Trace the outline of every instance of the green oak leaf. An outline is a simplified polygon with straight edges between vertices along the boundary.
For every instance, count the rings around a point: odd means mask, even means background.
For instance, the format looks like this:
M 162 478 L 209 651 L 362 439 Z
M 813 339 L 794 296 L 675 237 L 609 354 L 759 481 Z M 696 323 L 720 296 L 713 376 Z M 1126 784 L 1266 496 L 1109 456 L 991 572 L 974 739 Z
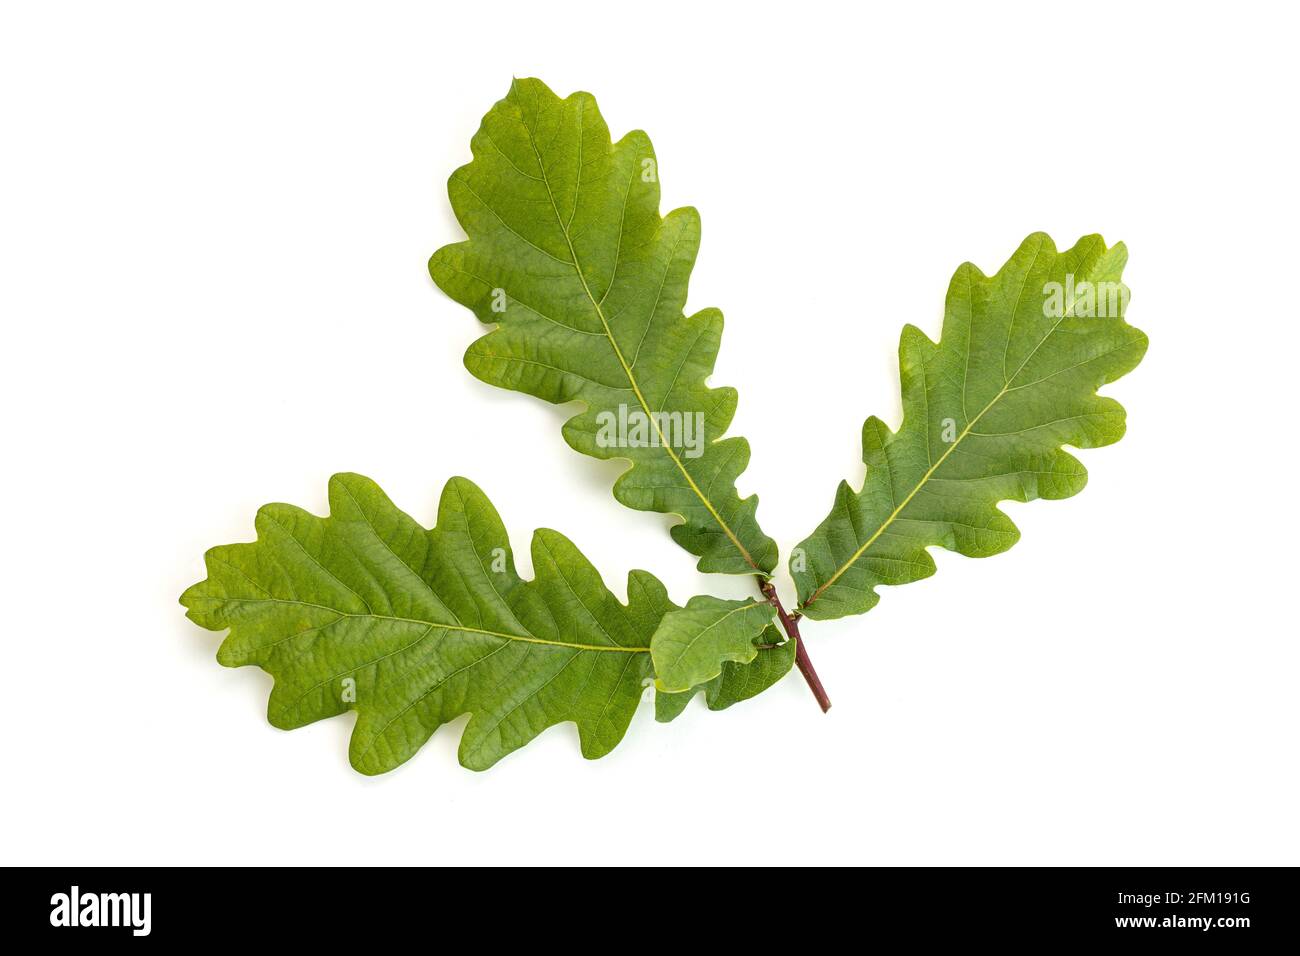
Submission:
M 757 695 L 770 687 L 787 674 L 795 663 L 796 645 L 794 640 L 784 640 L 776 626 L 769 625 L 754 642 L 758 650 L 753 660 L 746 664 L 728 661 L 723 663 L 720 674 L 706 683 L 680 693 L 657 691 L 655 699 L 656 721 L 669 722 L 682 713 L 697 692 L 703 691 L 709 710 L 719 711 Z
M 731 661 L 744 664 L 754 660 L 758 652 L 755 641 L 770 626 L 775 614 L 775 608 L 767 601 L 725 600 L 706 595 L 692 597 L 685 608 L 671 611 L 664 615 L 651 639 L 650 646 L 658 690 L 669 693 L 684 692 L 719 677 L 724 662 Z
M 722 438 L 736 411 L 737 391 L 706 386 L 717 356 L 724 319 L 715 308 L 684 315 L 688 282 L 700 241 L 700 216 L 690 207 L 659 215 L 658 166 L 647 134 L 633 131 L 614 144 L 592 96 L 579 92 L 561 100 L 538 79 L 515 80 L 507 96 L 489 111 L 471 142 L 474 160 L 451 175 L 448 188 L 452 206 L 469 240 L 440 248 L 429 261 L 430 274 L 445 293 L 497 327 L 471 344 L 464 359 L 468 370 L 487 383 L 528 393 L 552 403 L 583 402 L 587 409 L 566 421 L 562 434 L 573 449 L 600 459 L 625 459 L 633 463 L 614 483 L 615 498 L 631 508 L 683 517 L 670 533 L 704 571 L 768 574 L 777 563 L 777 547 L 756 522 L 757 496 L 740 499 L 734 485 L 751 456 L 745 438 Z
M 535 580 L 522 580 L 515 571 L 510 543 L 500 517 L 482 491 L 464 477 L 450 480 L 441 494 L 436 528 L 427 530 L 396 508 L 372 480 L 342 473 L 329 483 L 330 515 L 323 518 L 286 504 L 267 504 L 256 515 L 257 542 L 215 547 L 205 555 L 209 578 L 187 590 L 181 599 L 193 621 L 211 630 L 231 629 L 217 656 L 225 666 L 258 665 L 275 677 L 267 716 L 274 726 L 288 730 L 353 709 L 358 713 L 350 744 L 351 764 L 366 775 L 389 771 L 410 758 L 438 727 L 464 713 L 471 715 L 458 747 L 461 765 L 482 771 L 558 722 L 575 721 L 584 757 L 601 758 L 622 739 L 652 672 L 650 640 L 665 612 L 676 609 L 659 580 L 642 570 L 629 573 L 627 607 L 605 587 L 598 572 L 566 538 L 554 531 L 538 530 L 531 541 Z
M 904 418 L 897 434 L 876 417 L 867 419 L 862 434 L 866 478 L 860 493 L 842 481 L 829 517 L 792 554 L 791 566 L 806 617 L 826 620 L 867 611 L 878 601 L 875 587 L 913 582 L 931 575 L 936 567 L 926 548 L 936 545 L 976 558 L 1006 551 L 1020 537 L 1017 528 L 998 507 L 1000 500 L 1065 499 L 1085 487 L 1084 465 L 1060 447 L 1091 448 L 1117 442 L 1125 432 L 1125 410 L 1116 400 L 1096 395 L 1097 389 L 1134 369 L 1147 349 L 1147 336 L 1123 321 L 1127 292 L 1120 278 L 1128 254 L 1122 243 L 1108 249 L 1099 235 L 1083 238 L 1069 251 L 1058 252 L 1047 234 L 1030 235 L 998 274 L 988 278 L 969 262 L 959 267 L 949 288 L 940 342 L 935 343 L 913 326 L 905 327 L 899 349 Z

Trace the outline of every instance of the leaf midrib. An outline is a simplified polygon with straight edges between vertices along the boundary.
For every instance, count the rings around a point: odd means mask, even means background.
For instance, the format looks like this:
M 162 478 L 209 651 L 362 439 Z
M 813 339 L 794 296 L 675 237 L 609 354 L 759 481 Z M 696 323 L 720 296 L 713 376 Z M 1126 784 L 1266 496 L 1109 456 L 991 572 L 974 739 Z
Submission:
M 1074 300 L 1010 377 L 1005 378 L 1003 387 L 967 425 L 936 462 L 931 465 L 908 494 L 868 539 L 827 581 L 817 588 L 801 606 L 806 608 L 814 602 L 860 559 L 877 539 L 888 529 L 915 496 L 987 412 L 1011 390 L 1011 384 L 1066 319 L 1073 316 Z M 1008 344 L 1014 327 L 1015 315 L 1032 270 L 1027 271 L 1008 332 Z M 963 396 L 967 382 L 964 375 L 963 386 Z M 969 358 L 970 347 L 967 342 L 967 362 Z M 928 418 L 925 425 L 928 430 L 929 424 Z
M 713 622 L 702 629 L 690 640 L 684 645 L 669 666 L 674 669 L 702 638 L 705 634 L 714 629 L 736 614 L 748 611 L 756 607 L 763 607 L 758 603 L 751 603 L 732 609 Z
M 692 492 L 696 495 L 748 565 L 761 575 L 765 574 L 718 512 L 709 498 L 703 493 L 672 448 L 642 392 L 631 367 L 626 360 L 611 330 L 601 304 L 594 296 L 585 277 L 568 229 L 560 214 L 543 159 L 537 146 L 532 128 L 524 121 L 523 126 L 528 132 L 530 145 L 535 155 L 556 221 L 570 253 L 572 266 L 603 327 L 604 332 L 629 382 L 638 402 L 657 433 L 660 445 L 686 480 Z M 575 190 L 574 210 L 580 200 L 579 191 Z M 579 129 L 579 145 L 581 145 L 581 129 Z M 653 321 L 653 314 L 647 321 Z
M 352 613 L 316 603 L 278 598 L 231 598 L 211 596 L 197 596 L 194 600 L 208 600 L 224 604 L 259 603 L 272 603 L 306 607 L 326 611 L 338 615 L 338 619 L 350 618 L 400 622 L 422 625 L 432 628 L 478 634 L 502 639 L 547 646 L 597 652 L 649 653 L 651 648 L 619 645 L 593 645 L 570 642 L 549 640 L 529 635 L 522 635 L 421 619 L 371 613 Z

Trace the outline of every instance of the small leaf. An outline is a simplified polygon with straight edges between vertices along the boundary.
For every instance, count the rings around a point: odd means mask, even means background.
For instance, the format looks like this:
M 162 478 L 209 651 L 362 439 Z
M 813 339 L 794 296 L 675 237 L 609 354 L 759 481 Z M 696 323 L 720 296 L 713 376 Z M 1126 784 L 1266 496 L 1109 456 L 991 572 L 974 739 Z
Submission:
M 754 660 L 744 664 L 729 661 L 722 664 L 721 673 L 707 683 L 679 693 L 657 692 L 655 700 L 656 721 L 669 722 L 681 714 L 697 692 L 704 691 L 707 707 L 713 711 L 719 711 L 755 696 L 772 686 L 789 672 L 795 662 L 796 644 L 793 639 L 781 643 L 783 637 L 775 626 L 769 625 L 755 641 L 759 648 Z
M 699 559 L 700 571 L 768 574 L 777 563 L 777 546 L 756 524 L 757 496 L 741 499 L 734 488 L 751 455 L 745 438 L 723 438 L 737 408 L 736 390 L 706 386 L 718 353 L 724 318 L 715 308 L 685 316 L 688 282 L 700 241 L 700 219 L 694 208 L 682 208 L 660 217 L 658 164 L 647 134 L 636 130 L 614 144 L 592 96 L 580 92 L 561 100 L 538 79 L 515 80 L 507 96 L 487 113 L 471 143 L 474 160 L 454 173 L 448 185 L 451 204 L 469 240 L 440 248 L 429 261 L 431 276 L 445 293 L 497 328 L 472 343 L 464 359 L 468 370 L 487 383 L 528 393 L 552 403 L 583 402 L 587 409 L 566 422 L 562 434 L 573 448 L 592 457 L 633 462 L 614 484 L 614 497 L 631 508 L 684 517 L 671 531 L 673 539 Z
M 257 542 L 216 547 L 206 554 L 208 577 L 181 596 L 190 618 L 209 630 L 231 629 L 217 656 L 225 666 L 258 665 L 276 678 L 267 715 L 273 725 L 287 730 L 354 709 L 358 715 L 349 746 L 352 765 L 365 774 L 385 773 L 410 758 L 438 727 L 464 713 L 472 715 L 460 742 L 459 761 L 469 769 L 484 770 L 549 727 L 568 720 L 577 723 L 583 756 L 600 758 L 621 741 L 651 674 L 650 638 L 665 613 L 676 609 L 659 580 L 642 570 L 628 575 L 629 604 L 623 607 L 576 547 L 556 531 L 538 530 L 531 545 L 536 578 L 528 582 L 517 576 L 506 530 L 489 500 L 471 481 L 455 477 L 444 488 L 435 529 L 427 530 L 396 508 L 373 481 L 344 473 L 330 480 L 330 516 L 322 518 L 286 504 L 265 505 L 257 514 Z
M 769 626 L 775 615 L 773 606 L 765 601 L 725 600 L 701 594 L 690 599 L 685 608 L 665 614 L 651 640 L 651 654 L 656 675 L 656 688 L 668 693 L 683 693 L 720 675 L 724 661 L 748 663 L 758 654 L 754 641 Z
M 1017 528 L 997 506 L 1001 500 L 1065 499 L 1085 487 L 1084 465 L 1060 447 L 1091 448 L 1117 442 L 1125 432 L 1125 411 L 1119 403 L 1095 392 L 1135 368 L 1147 349 L 1147 337 L 1122 319 L 1128 292 L 1120 281 L 1127 254 L 1122 243 L 1108 249 L 1098 235 L 1085 238 L 1059 254 L 1048 235 L 1031 235 L 995 277 L 986 277 L 970 262 L 959 267 L 949 288 L 941 339 L 936 344 L 911 325 L 904 330 L 899 351 L 904 411 L 903 425 L 896 434 L 877 418 L 867 419 L 862 435 L 866 479 L 859 493 L 842 481 L 829 517 L 792 554 L 791 566 L 806 617 L 826 620 L 869 610 L 879 600 L 874 588 L 917 581 L 935 572 L 927 547 L 937 545 L 976 558 L 1007 551 L 1020 537 Z

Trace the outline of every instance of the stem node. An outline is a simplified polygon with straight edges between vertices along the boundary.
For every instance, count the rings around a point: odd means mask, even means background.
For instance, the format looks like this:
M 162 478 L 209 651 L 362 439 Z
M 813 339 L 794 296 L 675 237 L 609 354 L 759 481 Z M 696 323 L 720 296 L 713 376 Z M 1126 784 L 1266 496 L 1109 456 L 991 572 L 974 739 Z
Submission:
M 802 615 L 797 611 L 792 615 L 788 614 L 782 604 L 775 587 L 771 582 L 759 578 L 759 589 L 764 596 L 776 609 L 778 617 L 788 637 L 796 642 L 796 664 L 824 713 L 830 710 L 831 702 L 824 688 L 808 654 L 805 643 L 800 635 L 797 622 Z

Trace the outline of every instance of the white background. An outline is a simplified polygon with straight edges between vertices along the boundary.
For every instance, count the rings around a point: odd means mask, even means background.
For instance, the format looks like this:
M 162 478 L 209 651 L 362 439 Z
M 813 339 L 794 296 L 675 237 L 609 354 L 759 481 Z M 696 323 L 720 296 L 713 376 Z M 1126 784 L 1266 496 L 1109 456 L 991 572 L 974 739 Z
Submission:
M 626 4 L 13 4 L 0 16 L 0 264 L 4 410 L 3 861 L 52 864 L 736 862 L 740 863 L 1300 864 L 1296 623 L 1296 25 L 1285 7 L 1110 4 L 1068 5 L 727 5 L 695 1 Z M 459 235 L 443 188 L 482 116 L 515 74 L 595 93 L 614 134 L 648 129 L 660 159 L 664 206 L 697 205 L 705 226 L 689 307 L 721 306 L 728 322 L 714 381 L 740 389 L 734 433 L 754 446 L 740 491 L 762 493 L 761 523 L 788 551 L 825 515 L 840 477 L 860 483 L 859 426 L 871 412 L 898 424 L 897 335 L 906 321 L 937 335 L 947 278 L 966 258 L 991 273 L 1036 228 L 1067 246 L 1089 231 L 1129 243 L 1130 320 L 1152 338 L 1143 366 L 1106 390 L 1129 408 L 1129 435 L 1117 446 L 1081 453 L 1091 484 L 1073 500 L 1006 505 L 1024 536 L 1010 554 L 978 561 L 938 551 L 935 577 L 891 590 L 868 616 L 804 627 L 835 708 L 823 717 L 798 677 L 720 715 L 695 704 L 675 724 L 656 725 L 646 704 L 611 757 L 582 761 L 572 725 L 559 726 L 483 775 L 455 764 L 458 720 L 395 773 L 369 780 L 346 765 L 350 715 L 284 734 L 264 721 L 268 676 L 214 663 L 219 636 L 187 622 L 177 601 L 210 545 L 250 539 L 257 506 L 286 500 L 322 513 L 330 473 L 360 470 L 427 525 L 446 477 L 467 474 L 496 500 L 523 564 L 532 527 L 563 529 L 620 590 L 631 566 L 658 573 L 678 601 L 703 591 L 741 597 L 749 581 L 700 575 L 664 532 L 668 519 L 622 509 L 608 491 L 620 468 L 572 453 L 558 435 L 566 411 L 476 382 L 460 364 L 480 325 L 428 280 L 427 256 Z

